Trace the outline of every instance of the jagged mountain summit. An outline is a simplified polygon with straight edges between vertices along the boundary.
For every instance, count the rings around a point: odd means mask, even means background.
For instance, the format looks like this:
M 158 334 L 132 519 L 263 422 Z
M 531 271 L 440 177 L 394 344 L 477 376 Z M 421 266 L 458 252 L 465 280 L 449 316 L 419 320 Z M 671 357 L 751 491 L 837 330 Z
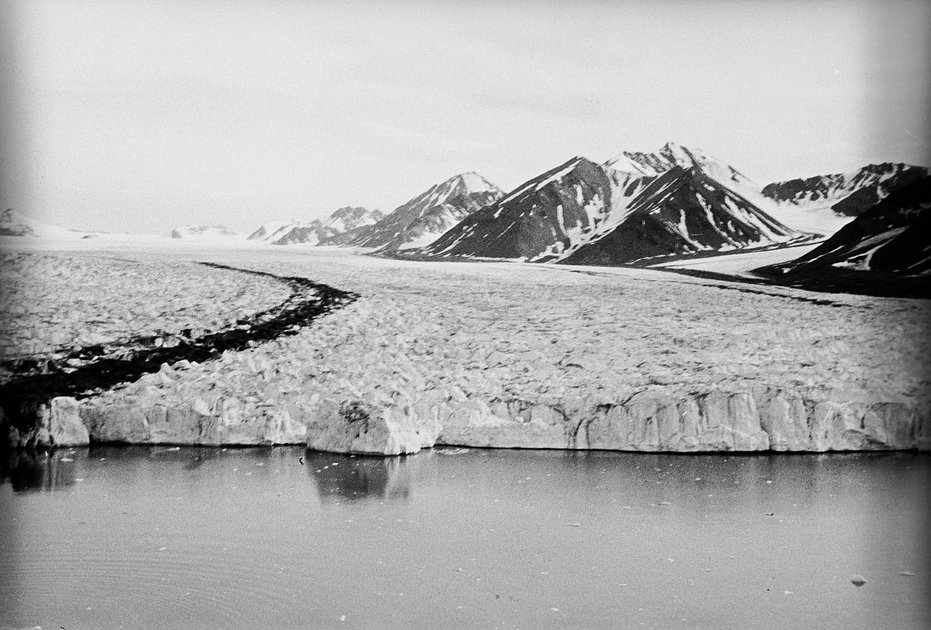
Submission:
M 626 205 L 623 222 L 605 234 L 580 247 L 560 261 L 569 264 L 611 265 L 635 262 L 673 255 L 693 254 L 705 251 L 725 251 L 782 244 L 802 239 L 806 236 L 782 224 L 750 201 L 697 166 L 688 167 L 674 166 L 649 182 L 639 194 Z
M 624 152 L 606 162 L 604 166 L 611 170 L 641 175 L 657 176 L 676 167 L 687 169 L 696 168 L 708 176 L 713 178 L 721 185 L 736 189 L 740 192 L 758 192 L 759 186 L 742 173 L 731 166 L 699 149 L 690 149 L 673 142 L 667 142 L 663 147 L 654 153 L 634 152 Z
M 795 227 L 819 232 L 829 235 L 834 233 L 860 214 L 896 190 L 929 175 L 929 169 L 900 163 L 887 163 L 867 165 L 853 172 L 828 174 L 771 183 L 762 188 L 762 194 L 776 204 L 772 213 Z
M 276 221 L 264 224 L 247 237 L 252 240 L 260 240 L 279 245 L 298 244 L 316 245 L 321 244 L 332 244 L 327 242 L 341 235 L 350 234 L 361 228 L 373 225 L 384 216 L 379 210 L 371 210 L 361 207 L 344 206 L 338 209 L 324 219 L 316 219 L 308 222 L 294 221 Z
M 347 243 L 334 243 L 365 247 L 377 248 L 381 251 L 392 251 L 412 249 L 430 244 L 449 229 L 474 212 L 499 199 L 504 192 L 477 173 L 470 172 L 457 175 L 429 189 L 402 205 L 373 225 L 361 231 Z
M 670 143 L 654 154 L 625 152 L 601 166 L 580 156 L 525 183 L 495 203 L 471 215 L 423 251 L 437 257 L 507 258 L 539 262 L 560 262 L 580 264 L 625 264 L 657 257 L 773 245 L 800 239 L 805 236 L 775 220 L 740 191 L 759 190 L 751 181 L 735 169 L 701 152 Z
M 875 203 L 819 246 L 796 260 L 774 267 L 780 274 L 797 275 L 821 272 L 828 268 L 862 271 L 874 271 L 910 275 L 931 275 L 931 176 L 927 175 L 898 188 L 883 199 Z
M 229 239 L 243 239 L 243 234 L 232 230 L 223 225 L 182 225 L 174 228 L 170 234 L 171 238 L 178 239 L 199 239 L 206 240 Z

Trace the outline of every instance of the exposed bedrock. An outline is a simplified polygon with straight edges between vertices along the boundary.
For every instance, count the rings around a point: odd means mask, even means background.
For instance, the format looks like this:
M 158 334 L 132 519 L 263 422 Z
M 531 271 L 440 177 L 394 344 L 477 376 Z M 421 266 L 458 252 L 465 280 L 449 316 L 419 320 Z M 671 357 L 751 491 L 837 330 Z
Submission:
M 250 405 L 232 397 L 220 397 L 210 406 L 200 398 L 185 406 L 104 404 L 57 397 L 43 413 L 44 438 L 54 444 L 79 444 L 89 439 L 94 442 L 255 445 L 260 444 L 305 444 L 313 450 L 347 453 L 390 455 L 413 453 L 436 444 L 499 448 L 592 449 L 659 452 L 777 451 L 817 452 L 904 449 L 928 450 L 931 442 L 927 410 L 906 403 L 859 400 L 842 393 L 826 400 L 811 400 L 780 389 L 760 387 L 751 392 L 642 390 L 612 399 L 594 396 L 529 403 L 518 400 L 487 402 L 465 396 L 458 388 L 452 387 L 422 396 L 416 403 L 374 406 L 361 401 L 338 401 L 313 395 L 301 403 L 287 407 Z

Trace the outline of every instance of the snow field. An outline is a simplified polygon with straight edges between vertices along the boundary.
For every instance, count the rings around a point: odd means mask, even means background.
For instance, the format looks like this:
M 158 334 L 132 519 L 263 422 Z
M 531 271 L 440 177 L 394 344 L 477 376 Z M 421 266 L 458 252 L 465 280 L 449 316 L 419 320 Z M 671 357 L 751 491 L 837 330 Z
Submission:
M 134 336 L 175 335 L 186 329 L 205 331 L 225 328 L 237 319 L 272 307 L 284 301 L 290 294 L 289 287 L 273 279 L 212 268 L 190 262 L 139 262 L 109 253 L 50 252 L 10 254 L 0 257 L 0 276 L 5 298 L 0 306 L 0 358 L 7 360 L 28 357 L 46 357 L 88 345 L 123 342 Z

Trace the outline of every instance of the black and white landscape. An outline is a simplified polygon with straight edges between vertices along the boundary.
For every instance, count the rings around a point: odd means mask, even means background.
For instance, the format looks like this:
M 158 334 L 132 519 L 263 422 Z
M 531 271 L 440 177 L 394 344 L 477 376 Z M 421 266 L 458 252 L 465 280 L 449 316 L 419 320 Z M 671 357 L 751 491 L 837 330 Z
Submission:
M 0 628 L 925 628 L 931 624 L 931 559 L 927 555 L 931 488 L 931 137 L 928 112 L 931 5 L 908 0 L 792 3 L 597 1 L 551 2 L 217 2 L 4 0 L 0 10 L 0 469 Z

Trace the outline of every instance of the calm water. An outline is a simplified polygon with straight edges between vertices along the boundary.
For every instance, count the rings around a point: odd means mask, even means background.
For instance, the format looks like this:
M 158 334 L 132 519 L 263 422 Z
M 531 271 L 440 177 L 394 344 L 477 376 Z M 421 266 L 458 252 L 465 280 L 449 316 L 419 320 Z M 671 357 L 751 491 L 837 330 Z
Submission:
M 307 453 L 302 449 L 123 448 L 81 449 L 6 462 L 0 494 L 0 625 L 52 628 L 327 627 L 398 627 L 917 628 L 929 625 L 929 456 L 910 454 L 808 456 L 688 456 L 439 449 L 408 458 L 386 460 Z M 849 578 L 862 573 L 869 582 L 857 589 Z

